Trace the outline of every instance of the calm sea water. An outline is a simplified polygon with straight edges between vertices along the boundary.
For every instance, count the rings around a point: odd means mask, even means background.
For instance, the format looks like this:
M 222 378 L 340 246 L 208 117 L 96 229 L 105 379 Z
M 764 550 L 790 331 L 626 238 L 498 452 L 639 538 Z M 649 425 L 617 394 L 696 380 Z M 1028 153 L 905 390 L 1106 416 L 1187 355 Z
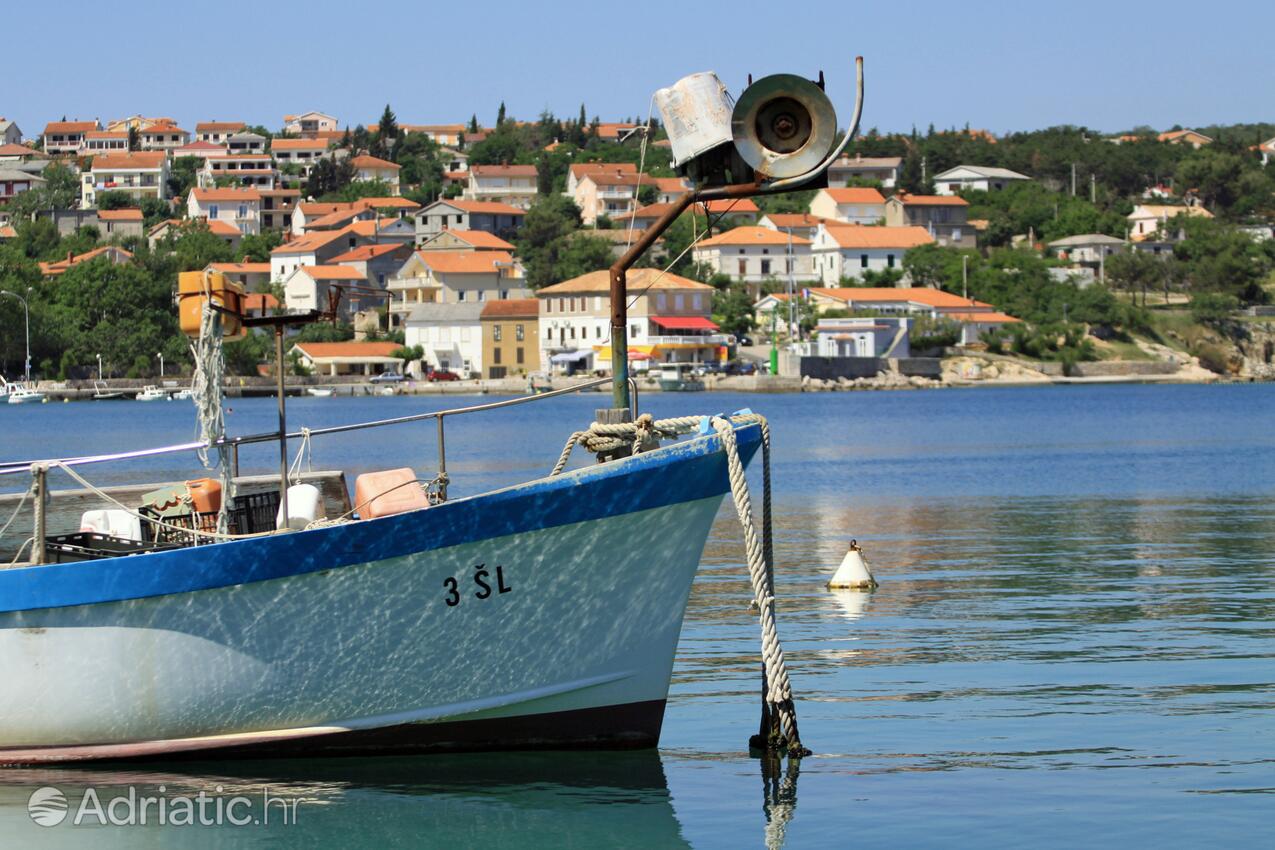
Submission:
M 805 740 L 816 755 L 774 771 L 745 752 L 758 718 L 758 641 L 736 522 L 727 501 L 714 529 L 687 613 L 659 752 L 612 754 L 504 754 L 437 758 L 135 767 L 124 771 L 29 771 L 0 773 L 0 845 L 131 847 L 669 847 L 1030 846 L 1125 845 L 1177 847 L 1270 845 L 1275 817 L 1275 386 L 1130 386 L 773 396 L 647 395 L 642 405 L 658 415 L 753 408 L 769 416 L 774 428 L 779 616 Z M 588 422 L 606 397 L 591 395 L 459 420 L 447 431 L 452 494 L 476 492 L 546 471 L 570 431 Z M 133 448 L 192 437 L 189 405 L 118 402 L 0 408 L 0 459 Z M 138 794 L 246 794 L 259 816 L 261 788 L 295 806 L 295 822 L 222 827 L 38 827 L 27 816 L 30 791 L 49 784 L 76 796 L 92 785 L 105 804 L 134 785 Z M 433 426 L 427 423 L 314 441 L 314 467 L 359 470 L 405 464 L 428 470 L 435 462 Z M 296 399 L 291 421 L 316 426 L 457 405 L 451 398 Z M 852 538 L 859 539 L 882 586 L 874 593 L 827 592 L 822 587 Z M 271 399 L 235 401 L 228 421 L 234 434 L 270 429 Z M 159 459 L 147 462 L 147 479 L 189 477 L 195 467 Z M 267 447 L 243 455 L 244 471 L 272 471 L 276 458 Z M 100 466 L 97 481 L 125 480 Z

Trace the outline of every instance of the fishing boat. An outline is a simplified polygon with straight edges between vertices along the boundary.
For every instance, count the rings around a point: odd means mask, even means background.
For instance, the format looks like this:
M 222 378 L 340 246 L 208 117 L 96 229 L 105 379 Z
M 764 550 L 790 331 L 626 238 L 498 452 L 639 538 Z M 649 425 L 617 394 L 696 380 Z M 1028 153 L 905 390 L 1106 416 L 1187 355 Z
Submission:
M 47 401 L 47 394 L 37 389 L 34 384 L 26 383 L 10 383 L 7 388 L 7 404 L 23 404 L 42 403 Z
M 121 391 L 109 389 L 105 383 L 99 380 L 94 382 L 94 393 L 92 397 L 95 400 L 117 400 L 125 398 L 125 393 Z
M 189 388 L 182 388 L 172 393 L 170 397 L 171 399 L 176 401 L 191 400 L 193 397 L 193 391 Z
M 696 185 L 611 266 L 611 376 L 572 387 L 460 408 L 290 432 L 286 427 L 284 328 L 337 316 L 337 304 L 327 313 L 245 315 L 243 288 L 216 271 L 179 273 L 179 324 L 194 342 L 201 438 L 193 443 L 108 455 L 0 462 L 0 482 L 30 477 L 34 547 L 30 560 L 0 572 L 0 764 L 132 759 L 389 754 L 514 748 L 651 747 L 658 742 L 680 628 L 702 551 L 724 496 L 731 493 L 747 542 L 748 569 L 763 635 L 763 746 L 804 755 L 775 622 L 770 506 L 763 503 L 761 532 L 754 527 L 745 466 L 761 447 L 764 463 L 769 451 L 766 422 L 752 411 L 656 420 L 640 413 L 637 386 L 628 376 L 626 271 L 692 203 L 789 190 L 820 175 L 845 147 L 859 124 L 859 104 L 840 147 L 802 124 L 818 155 L 798 178 L 777 179 L 766 170 L 789 154 L 756 165 L 756 183 Z M 585 429 L 563 422 L 566 446 L 546 474 L 493 491 L 450 499 L 444 426 L 468 415 L 548 401 L 602 383 L 612 386 L 612 407 Z M 240 446 L 274 442 L 279 446 L 278 513 L 265 529 L 241 524 L 236 496 L 210 509 L 211 479 L 148 495 L 179 512 L 187 496 L 189 525 L 176 525 L 177 515 L 136 510 L 85 478 L 99 465 L 194 451 L 217 453 L 223 482 L 235 480 Z M 290 478 L 289 439 L 305 449 L 313 438 L 411 423 L 430 423 L 437 430 L 437 471 L 398 469 L 360 474 L 351 507 L 329 517 Z M 275 433 L 227 436 L 220 415 L 219 342 L 255 327 L 273 329 L 279 424 Z M 49 474 L 69 475 L 89 494 L 156 532 L 81 547 L 74 563 L 56 562 L 73 546 L 48 535 Z M 714 131 L 718 138 L 705 155 L 719 156 L 730 137 L 730 104 L 721 82 L 710 73 L 678 82 L 718 101 L 704 122 L 672 121 L 661 105 L 676 156 L 686 140 L 674 133 Z M 785 110 L 774 122 L 787 132 L 793 111 L 820 108 L 821 86 L 798 79 L 799 104 L 770 76 L 750 86 L 736 106 L 752 129 L 759 97 L 773 98 Z M 568 469 L 575 448 L 594 454 L 596 462 Z M 815 129 L 836 134 L 830 105 Z M 702 174 L 740 173 L 714 166 Z
M 693 374 L 694 364 L 688 363 L 665 363 L 660 365 L 657 380 L 661 390 L 667 392 L 696 392 L 705 390 L 705 384 Z
M 309 387 L 306 391 L 308 395 L 314 397 L 325 398 L 333 396 L 334 390 L 331 388 Z
M 135 400 L 145 402 L 168 400 L 169 396 L 167 392 L 155 385 L 147 385 L 135 396 Z

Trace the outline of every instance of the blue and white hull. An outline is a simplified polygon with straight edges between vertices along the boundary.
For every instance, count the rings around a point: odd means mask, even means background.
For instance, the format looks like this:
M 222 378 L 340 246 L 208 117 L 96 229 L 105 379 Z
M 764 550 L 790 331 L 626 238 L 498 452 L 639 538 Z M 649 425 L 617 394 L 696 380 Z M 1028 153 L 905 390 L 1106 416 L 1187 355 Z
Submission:
M 114 559 L 0 571 L 0 763 L 190 756 L 318 755 L 532 747 L 656 745 L 684 609 L 707 535 L 728 484 L 725 457 L 715 436 L 705 436 L 645 454 L 410 513 L 300 532 Z M 759 443 L 756 425 L 738 429 L 740 454 L 747 459 Z

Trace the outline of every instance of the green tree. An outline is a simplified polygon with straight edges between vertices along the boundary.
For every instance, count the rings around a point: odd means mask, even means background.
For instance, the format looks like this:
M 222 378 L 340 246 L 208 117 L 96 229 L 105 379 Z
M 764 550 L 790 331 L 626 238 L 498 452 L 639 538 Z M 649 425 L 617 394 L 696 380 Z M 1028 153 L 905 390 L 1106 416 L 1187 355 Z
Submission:
M 747 334 L 754 328 L 753 302 L 746 289 L 724 288 L 714 292 L 712 310 L 713 320 L 717 323 L 723 332 L 738 336 Z
M 246 235 L 241 241 L 239 248 L 239 262 L 256 262 L 260 263 L 269 262 L 271 251 L 282 244 L 282 236 L 277 230 L 266 230 L 261 233 Z
M 609 268 L 614 259 L 611 252 L 611 242 L 590 235 L 585 231 L 578 231 L 560 242 L 555 248 L 555 259 L 554 276 L 558 281 L 571 279 L 593 271 Z
M 558 254 L 569 235 L 580 227 L 581 219 L 580 210 L 570 198 L 562 195 L 542 196 L 529 208 L 515 240 L 519 255 L 523 260 L 526 269 L 528 286 L 535 289 L 564 279 L 557 271 Z

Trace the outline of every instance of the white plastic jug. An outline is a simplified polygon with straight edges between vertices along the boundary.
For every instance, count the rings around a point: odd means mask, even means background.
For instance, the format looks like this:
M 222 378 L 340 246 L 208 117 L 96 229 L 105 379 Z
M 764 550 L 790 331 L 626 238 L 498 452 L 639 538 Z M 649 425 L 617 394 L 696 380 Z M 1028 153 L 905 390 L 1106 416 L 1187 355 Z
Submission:
M 99 509 L 83 512 L 80 530 L 140 542 L 142 539 L 140 518 L 127 511 L 119 509 Z
M 289 528 L 295 530 L 304 530 L 308 524 L 318 519 L 324 518 L 323 502 L 320 490 L 312 484 L 299 484 L 290 486 L 287 490 L 287 498 L 288 516 L 285 524 L 282 505 L 277 515 L 276 528 Z

